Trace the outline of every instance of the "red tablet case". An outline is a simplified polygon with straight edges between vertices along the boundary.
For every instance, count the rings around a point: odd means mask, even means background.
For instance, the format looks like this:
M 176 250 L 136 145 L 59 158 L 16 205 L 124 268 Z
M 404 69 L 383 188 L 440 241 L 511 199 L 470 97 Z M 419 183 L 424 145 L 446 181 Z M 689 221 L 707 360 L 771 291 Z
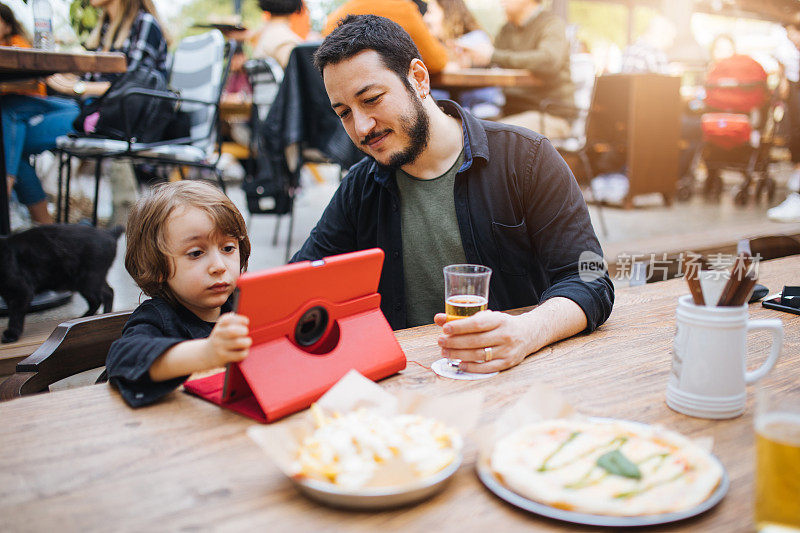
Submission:
M 352 368 L 376 381 L 406 368 L 406 358 L 380 308 L 380 296 L 377 291 L 384 254 L 379 248 L 327 257 L 319 261 L 306 261 L 259 272 L 242 274 L 238 282 L 238 313 L 248 316 L 253 344 L 246 360 L 228 366 L 228 371 L 184 383 L 186 391 L 219 405 L 264 422 L 271 422 L 309 406 Z M 328 321 L 311 319 L 326 314 Z M 321 331 L 321 338 L 307 346 L 302 345 L 314 340 Z

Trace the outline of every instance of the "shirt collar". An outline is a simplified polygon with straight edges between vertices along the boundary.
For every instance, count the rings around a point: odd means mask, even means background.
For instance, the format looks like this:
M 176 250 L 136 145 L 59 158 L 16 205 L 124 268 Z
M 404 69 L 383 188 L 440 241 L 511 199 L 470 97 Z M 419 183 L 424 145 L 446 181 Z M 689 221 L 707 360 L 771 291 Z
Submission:
M 458 104 L 449 100 L 439 100 L 438 104 L 446 114 L 459 117 L 462 125 L 464 161 L 458 172 L 462 172 L 470 168 L 475 157 L 489 161 L 488 141 L 485 130 L 479 119 L 467 112 Z M 386 187 L 394 175 L 394 169 L 390 167 L 381 165 L 371 157 L 371 165 L 370 172 L 377 183 Z

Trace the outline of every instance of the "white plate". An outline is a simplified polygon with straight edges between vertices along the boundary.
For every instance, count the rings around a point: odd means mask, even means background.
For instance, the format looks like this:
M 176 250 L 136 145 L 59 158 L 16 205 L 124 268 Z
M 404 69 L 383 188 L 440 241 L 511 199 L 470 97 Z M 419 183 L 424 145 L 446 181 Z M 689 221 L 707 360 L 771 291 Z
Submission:
M 729 489 L 730 483 L 727 471 L 717 457 L 711 454 L 712 459 L 717 462 L 722 470 L 722 474 L 719 484 L 706 500 L 694 507 L 682 511 L 650 515 L 632 516 L 595 515 L 565 510 L 557 508 L 525 498 L 504 485 L 494 474 L 488 462 L 488 458 L 480 458 L 476 464 L 476 471 L 479 478 L 486 487 L 497 496 L 514 506 L 539 515 L 563 521 L 579 524 L 610 527 L 639 527 L 674 522 L 698 515 L 710 509 L 720 502 Z M 607 421 L 612 419 L 591 417 L 590 420 Z
M 296 487 L 307 496 L 322 503 L 336 507 L 355 509 L 379 509 L 403 506 L 418 502 L 432 496 L 442 490 L 450 478 L 458 469 L 462 461 L 462 456 L 460 452 L 452 463 L 437 473 L 416 483 L 399 487 L 384 487 L 347 490 L 332 484 L 312 479 L 292 480 Z

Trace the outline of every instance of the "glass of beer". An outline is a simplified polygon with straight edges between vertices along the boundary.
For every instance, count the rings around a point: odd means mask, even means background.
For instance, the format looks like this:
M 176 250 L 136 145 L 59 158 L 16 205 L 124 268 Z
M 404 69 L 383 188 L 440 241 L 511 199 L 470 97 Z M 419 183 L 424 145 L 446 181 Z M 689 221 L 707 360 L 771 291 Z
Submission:
M 482 265 L 462 264 L 444 266 L 445 294 L 445 310 L 448 321 L 465 318 L 487 309 L 490 278 L 492 272 L 490 268 Z
M 487 309 L 490 280 L 492 270 L 488 267 L 482 265 L 464 264 L 457 264 L 444 267 L 445 295 L 445 311 L 448 321 L 467 318 L 479 312 Z M 435 362 L 432 367 L 437 374 L 454 379 L 481 379 L 495 375 L 496 373 L 485 374 L 465 372 L 459 369 L 460 360 L 443 358 Z
M 756 526 L 759 530 L 771 526 L 782 526 L 791 530 L 800 531 L 800 390 L 787 388 L 783 390 L 762 388 L 757 393 L 755 417 L 756 449 L 755 494 L 755 518 Z

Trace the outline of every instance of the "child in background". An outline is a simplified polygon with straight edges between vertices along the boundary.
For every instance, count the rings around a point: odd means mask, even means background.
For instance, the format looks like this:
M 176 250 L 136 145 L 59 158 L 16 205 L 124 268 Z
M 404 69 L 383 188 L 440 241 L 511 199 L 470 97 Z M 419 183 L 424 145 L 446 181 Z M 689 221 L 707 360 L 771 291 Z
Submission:
M 232 313 L 231 297 L 240 274 L 246 269 L 250 246 L 243 217 L 228 197 L 215 187 L 201 182 L 183 181 L 159 185 L 137 202 L 130 214 L 127 227 L 126 269 L 145 294 L 151 296 L 134 311 L 123 329 L 122 335 L 110 348 L 106 363 L 109 379 L 129 405 L 136 407 L 154 402 L 177 387 L 194 372 L 216 368 L 246 358 L 252 341 L 248 336 L 248 318 Z

